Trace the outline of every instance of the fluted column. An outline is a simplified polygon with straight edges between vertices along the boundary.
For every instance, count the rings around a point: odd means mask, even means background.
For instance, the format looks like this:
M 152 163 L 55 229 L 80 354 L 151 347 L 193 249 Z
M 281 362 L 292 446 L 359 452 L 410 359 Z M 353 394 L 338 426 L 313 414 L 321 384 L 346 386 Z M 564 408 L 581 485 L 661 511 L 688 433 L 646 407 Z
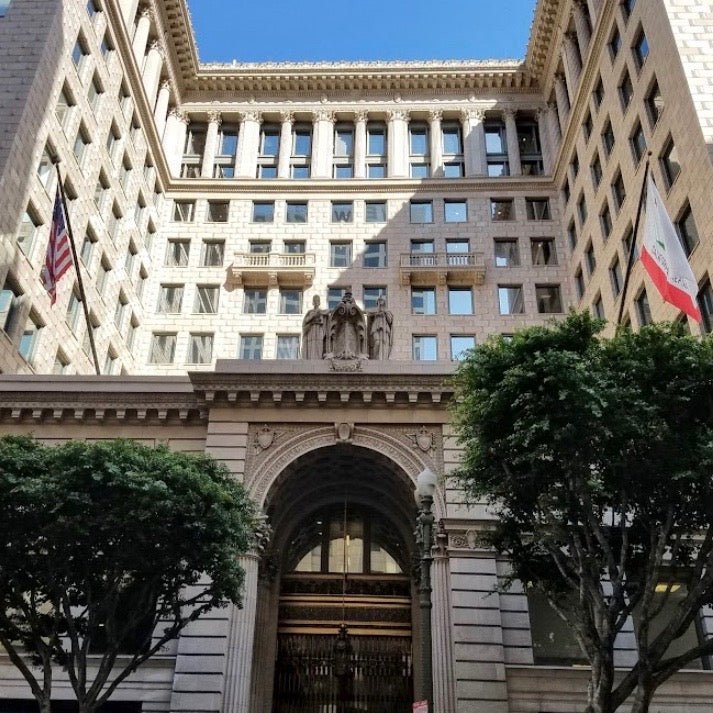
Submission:
M 236 178 L 255 178 L 257 173 L 257 159 L 259 147 L 260 131 L 260 114 L 255 111 L 244 112 L 239 132 L 236 163 Z
M 142 66 L 146 52 L 151 27 L 152 17 L 152 12 L 150 8 L 145 8 L 139 14 L 135 31 L 132 42 L 132 46 L 135 58 L 140 70 Z
M 290 161 L 292 149 L 292 128 L 294 120 L 294 114 L 291 112 L 282 112 L 280 116 L 281 122 L 280 140 L 278 162 L 278 170 L 277 172 L 278 178 L 289 178 L 290 172 Z
M 336 120 L 333 112 L 329 110 L 320 110 L 315 113 L 313 134 L 314 136 L 314 148 L 312 164 L 312 176 L 315 178 L 331 178 L 334 146 L 334 125 Z
M 586 57 L 591 37 L 591 33 L 589 15 L 589 11 L 586 0 L 574 0 L 573 7 L 573 16 L 578 44 L 582 60 Z
M 432 619 L 434 711 L 448 713 L 456 710 L 454 651 L 452 633 L 450 587 L 450 565 L 448 555 L 448 537 L 440 522 L 436 538 L 436 545 L 433 550 L 432 589 Z
M 563 133 L 565 128 L 570 109 L 570 104 L 565 75 L 558 72 L 554 77 L 554 84 L 558 118 L 560 127 L 560 132 Z
M 355 115 L 355 131 L 354 154 L 354 174 L 355 178 L 365 178 L 367 174 L 366 169 L 367 141 L 367 129 L 368 111 L 358 111 Z
M 166 123 L 166 128 L 164 132 L 163 143 L 167 161 L 171 175 L 177 178 L 180 174 L 181 163 L 186 136 L 186 132 L 189 121 L 188 116 L 176 107 L 169 112 Z
M 388 115 L 387 142 L 388 164 L 388 177 L 409 177 L 409 167 L 408 156 L 409 156 L 407 123 L 408 123 L 408 112 L 401 110 L 392 110 Z
M 430 154 L 431 166 L 431 177 L 442 177 L 444 173 L 443 168 L 443 152 L 442 129 L 441 120 L 442 122 L 442 111 L 438 110 L 433 110 L 429 115 Z
M 207 128 L 205 145 L 201 168 L 201 177 L 206 178 L 212 178 L 218 142 L 218 134 L 222 119 L 220 113 L 216 111 L 211 111 L 208 115 L 209 122 Z
M 564 32 L 563 39 L 564 61 L 563 63 L 569 92 L 570 104 L 574 101 L 577 86 L 581 70 L 581 66 L 579 58 L 576 33 L 572 32 Z
M 522 175 L 521 163 L 516 122 L 516 110 L 508 108 L 504 110 L 504 114 L 506 127 L 506 138 L 508 155 L 509 171 L 509 175 L 516 176 Z
M 554 162 L 554 149 L 552 144 L 548 116 L 548 109 L 544 107 L 539 107 L 536 113 L 539 137 L 543 160 L 544 173 L 549 175 L 553 172 Z
M 159 40 L 154 40 L 150 45 L 142 73 L 144 86 L 148 98 L 149 106 L 153 108 L 155 104 L 162 70 L 164 55 L 164 48 L 162 44 Z
M 165 129 L 171 94 L 170 80 L 163 80 L 160 85 L 154 113 L 154 120 L 159 139 L 162 138 Z

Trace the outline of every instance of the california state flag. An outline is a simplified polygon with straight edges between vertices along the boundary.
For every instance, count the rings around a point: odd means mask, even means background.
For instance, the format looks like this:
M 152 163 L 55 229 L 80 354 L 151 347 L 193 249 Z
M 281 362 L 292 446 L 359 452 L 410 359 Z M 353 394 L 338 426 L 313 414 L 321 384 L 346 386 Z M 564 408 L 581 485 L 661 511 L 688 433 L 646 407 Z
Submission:
M 672 223 L 667 213 L 655 184 L 649 174 L 647 185 L 646 213 L 641 260 L 651 279 L 665 301 L 673 305 L 697 321 L 701 322 L 701 314 L 696 302 L 697 290 L 697 283 Z

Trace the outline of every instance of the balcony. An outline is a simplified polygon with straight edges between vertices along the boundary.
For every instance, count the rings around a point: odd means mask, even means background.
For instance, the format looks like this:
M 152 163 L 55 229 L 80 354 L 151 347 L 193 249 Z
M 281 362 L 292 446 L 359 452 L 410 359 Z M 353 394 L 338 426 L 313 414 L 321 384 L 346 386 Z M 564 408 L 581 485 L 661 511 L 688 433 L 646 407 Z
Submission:
M 270 253 L 235 253 L 233 262 L 229 269 L 229 279 L 233 287 L 273 287 L 277 286 L 306 288 L 312 285 L 315 272 L 315 253 Z
M 455 285 L 483 285 L 485 278 L 485 261 L 482 253 L 403 253 L 400 257 L 400 281 L 402 286 Z

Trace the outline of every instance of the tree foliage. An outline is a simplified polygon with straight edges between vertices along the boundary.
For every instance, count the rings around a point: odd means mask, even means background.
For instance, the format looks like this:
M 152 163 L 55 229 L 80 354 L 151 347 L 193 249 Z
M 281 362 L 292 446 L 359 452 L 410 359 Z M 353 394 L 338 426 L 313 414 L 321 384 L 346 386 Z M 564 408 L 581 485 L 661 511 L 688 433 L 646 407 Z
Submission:
M 226 468 L 211 458 L 170 452 L 166 447 L 151 448 L 124 440 L 94 443 L 73 441 L 49 448 L 30 437 L 0 437 L 0 641 L 26 679 L 43 712 L 49 709 L 54 664 L 66 669 L 81 712 L 93 712 L 107 700 L 120 682 L 201 614 L 230 602 L 239 604 L 243 574 L 237 557 L 248 549 L 255 524 L 254 508 L 243 489 L 230 475 Z
M 510 340 L 495 339 L 476 350 L 457 372 L 455 414 L 466 457 L 458 476 L 470 497 L 488 501 L 498 517 L 486 539 L 512 562 L 512 577 L 542 593 L 571 628 L 591 666 L 589 712 L 613 713 L 629 698 L 636 713 L 645 712 L 657 687 L 684 665 L 713 651 L 713 637 L 677 656 L 666 654 L 672 642 L 684 635 L 704 605 L 713 603 L 713 340 L 692 338 L 678 325 L 651 325 L 636 333 L 622 329 L 610 341 L 598 338 L 603 324 L 584 314 L 572 314 L 556 326 L 525 329 Z M 623 677 L 614 678 L 614 640 L 633 615 L 639 660 Z M 668 596 L 678 589 L 674 607 Z

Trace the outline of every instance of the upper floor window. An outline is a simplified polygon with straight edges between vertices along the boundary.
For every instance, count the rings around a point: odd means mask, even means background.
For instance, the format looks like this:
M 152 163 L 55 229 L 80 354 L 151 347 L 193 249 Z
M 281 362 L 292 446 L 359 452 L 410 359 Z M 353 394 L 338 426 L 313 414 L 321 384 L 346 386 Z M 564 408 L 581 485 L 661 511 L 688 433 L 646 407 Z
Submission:
M 294 124 L 292 131 L 292 150 L 290 160 L 290 176 L 295 179 L 305 179 L 310 177 L 310 160 L 312 148 L 312 131 L 310 125 Z
M 240 349 L 239 358 L 249 360 L 262 360 L 263 342 L 263 335 L 242 335 L 240 342 Z
M 487 121 L 484 126 L 485 134 L 487 169 L 488 176 L 495 177 L 506 176 L 510 174 L 509 167 L 505 124 L 501 121 Z
M 0 0 L 0 17 L 3 17 L 7 12 L 9 8 L 11 1 L 12 0 Z
M 690 254 L 699 242 L 699 237 L 691 209 L 687 202 L 676 223 L 676 226 L 681 243 L 687 256 Z
M 663 110 L 664 105 L 657 80 L 654 78 L 645 99 L 647 113 L 652 127 L 656 125 L 660 115 Z
M 532 120 L 517 120 L 517 135 L 523 175 L 541 175 L 544 171 L 538 124 Z
M 308 202 L 287 202 L 286 207 L 286 223 L 307 223 L 308 219 Z
M 681 169 L 677 149 L 670 136 L 660 157 L 661 168 L 665 179 L 667 188 L 671 187 L 680 173 Z
M 385 223 L 387 219 L 387 205 L 385 201 L 366 201 L 365 206 L 365 223 Z
M 630 137 L 630 143 L 635 163 L 638 164 L 646 152 L 647 148 L 646 140 L 641 123 L 637 120 Z
M 522 285 L 498 285 L 498 298 L 500 313 L 501 315 L 516 314 L 520 314 L 524 313 L 524 298 Z
M 410 174 L 412 178 L 427 178 L 430 174 L 430 135 L 428 126 L 424 123 L 420 122 L 411 122 L 409 128 Z
M 621 48 L 622 41 L 620 33 L 618 27 L 615 22 L 614 28 L 609 41 L 608 45 L 612 61 L 615 60 Z
M 513 199 L 490 199 L 490 209 L 491 219 L 495 221 L 514 220 L 515 218 Z
M 697 299 L 702 318 L 701 328 L 704 333 L 709 333 L 713 332 L 713 290 L 709 279 L 706 279 L 701 285 L 698 294 Z
M 602 142 L 607 158 L 612 153 L 615 143 L 615 137 L 611 122 L 608 118 L 601 133 L 602 138 Z
M 433 205 L 431 201 L 410 201 L 410 223 L 433 223 Z
M 336 124 L 334 132 L 334 178 L 352 178 L 354 174 L 354 125 Z
M 214 338 L 214 334 L 190 334 L 189 339 L 189 346 L 187 358 L 187 362 L 193 364 L 203 364 L 210 363 L 212 359 L 213 344 Z
M 232 178 L 234 175 L 238 138 L 239 133 L 237 127 L 229 126 L 221 126 L 219 133 L 214 164 L 214 177 L 219 178 Z
M 367 143 L 366 174 L 368 178 L 386 178 L 387 143 L 387 136 L 386 127 L 383 123 L 377 122 L 367 122 Z
M 536 285 L 535 290 L 538 313 L 545 314 L 560 313 L 563 311 L 559 285 Z
M 349 223 L 353 222 L 353 202 L 332 202 L 331 207 L 331 222 L 336 223 L 340 222 Z
M 531 238 L 531 250 L 532 264 L 536 266 L 548 266 L 557 265 L 557 258 L 555 246 L 555 242 L 553 238 Z
M 463 146 L 461 125 L 455 122 L 447 122 L 442 125 L 443 176 L 447 178 L 457 178 L 464 176 Z
M 169 364 L 174 362 L 175 354 L 177 339 L 177 333 L 167 334 L 154 333 L 152 337 L 151 352 L 150 350 L 149 362 L 153 364 Z
M 631 102 L 633 95 L 633 86 L 629 72 L 625 70 L 619 85 L 619 94 L 623 112 L 627 110 Z
M 458 223 L 467 222 L 467 199 L 453 200 L 446 199 L 444 202 L 444 220 L 448 223 Z
M 592 93 L 594 101 L 596 108 L 599 109 L 604 99 L 604 92 L 603 81 L 600 75 Z
M 89 58 L 89 52 L 85 38 L 80 34 L 75 43 L 72 53 L 72 60 L 78 74 L 81 75 L 83 70 L 87 63 Z
M 280 145 L 280 126 L 271 124 L 263 124 L 261 127 L 257 174 L 259 178 L 276 178 Z
M 649 53 L 649 47 L 647 39 L 642 27 L 637 34 L 633 45 L 632 50 L 637 68 L 641 69 L 647 58 Z
M 272 223 L 274 220 L 274 202 L 258 202 L 253 202 L 252 221 L 256 223 Z
M 224 223 L 228 222 L 229 216 L 229 211 L 230 203 L 227 201 L 209 201 L 207 209 L 207 218 L 208 222 L 217 222 Z
M 178 222 L 191 222 L 194 220 L 195 212 L 195 201 L 174 201 L 173 221 Z
M 526 198 L 526 214 L 528 220 L 547 220 L 551 219 L 549 201 L 547 198 Z

